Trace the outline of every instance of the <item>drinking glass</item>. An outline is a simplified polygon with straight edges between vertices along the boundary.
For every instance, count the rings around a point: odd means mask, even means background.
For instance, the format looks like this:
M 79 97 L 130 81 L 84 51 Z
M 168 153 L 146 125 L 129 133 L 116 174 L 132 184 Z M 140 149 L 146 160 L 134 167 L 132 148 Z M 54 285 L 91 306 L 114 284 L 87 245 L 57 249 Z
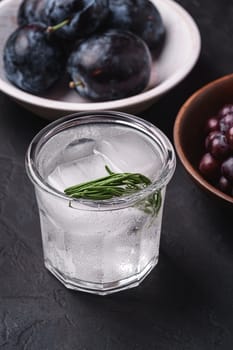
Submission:
M 136 116 L 114 111 L 104 111 L 100 112 L 83 112 L 69 115 L 49 124 L 36 135 L 29 146 L 26 156 L 26 169 L 29 177 L 34 185 L 40 219 L 45 267 L 68 288 L 104 295 L 137 286 L 150 272 L 158 262 L 161 227 L 166 187 L 175 170 L 175 155 L 172 145 L 166 136 L 154 125 Z M 113 173 L 140 173 L 150 179 L 151 183 L 138 191 L 122 196 L 104 199 L 73 198 L 65 194 L 64 189 L 74 185 L 108 176 L 106 165 Z

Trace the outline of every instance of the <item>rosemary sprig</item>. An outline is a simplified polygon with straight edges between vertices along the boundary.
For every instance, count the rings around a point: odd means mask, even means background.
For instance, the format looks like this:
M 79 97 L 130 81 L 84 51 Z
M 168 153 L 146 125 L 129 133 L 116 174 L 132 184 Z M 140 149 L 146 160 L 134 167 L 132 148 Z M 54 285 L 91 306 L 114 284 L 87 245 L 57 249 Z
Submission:
M 144 201 L 143 206 L 143 210 L 147 213 L 153 215 L 151 216 L 158 215 L 162 202 L 162 198 L 161 191 L 159 191 L 154 193 L 147 198 L 148 199 Z
M 83 183 L 69 187 L 64 190 L 64 193 L 72 198 L 79 198 L 95 200 L 101 200 L 110 199 L 114 197 L 119 197 L 125 195 L 129 195 L 141 190 L 151 184 L 151 180 L 147 177 L 139 173 L 115 173 L 109 169 L 109 168 L 106 164 L 105 168 L 109 175 L 101 178 Z M 145 200 L 143 202 L 143 210 L 148 213 L 153 215 L 157 214 L 160 208 L 161 204 L 161 195 L 160 191 L 151 195 Z

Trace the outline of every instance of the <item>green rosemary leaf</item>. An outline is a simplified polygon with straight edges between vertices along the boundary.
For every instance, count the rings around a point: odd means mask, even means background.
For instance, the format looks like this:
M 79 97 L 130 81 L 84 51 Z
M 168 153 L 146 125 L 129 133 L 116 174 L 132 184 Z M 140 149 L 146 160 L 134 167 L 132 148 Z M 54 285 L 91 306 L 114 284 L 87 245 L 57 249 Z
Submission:
M 95 200 L 103 200 L 130 194 L 135 193 L 141 190 L 151 184 L 151 180 L 145 176 L 139 173 L 114 173 L 106 164 L 105 169 L 109 175 L 101 178 L 79 184 L 69 187 L 64 190 L 64 193 L 72 198 L 79 198 Z M 145 200 L 141 201 L 138 207 L 148 213 L 152 215 L 157 215 L 159 210 L 161 206 L 161 195 L 160 191 L 151 195 Z

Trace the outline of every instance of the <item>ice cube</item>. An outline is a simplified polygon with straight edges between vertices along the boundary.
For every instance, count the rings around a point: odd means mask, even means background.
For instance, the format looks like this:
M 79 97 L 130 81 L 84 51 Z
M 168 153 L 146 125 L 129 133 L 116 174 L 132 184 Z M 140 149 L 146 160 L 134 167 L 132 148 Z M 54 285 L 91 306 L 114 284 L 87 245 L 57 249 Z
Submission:
M 99 154 L 93 154 L 89 156 L 81 158 L 77 160 L 69 162 L 64 163 L 57 166 L 53 172 L 49 175 L 47 180 L 49 184 L 58 190 L 63 192 L 65 188 L 84 182 L 93 180 L 102 177 L 107 176 L 108 174 L 105 168 L 106 163 L 106 159 L 102 155 L 98 153 Z
M 152 179 L 155 179 L 162 167 L 161 157 L 159 153 L 159 148 L 155 149 L 149 141 L 145 138 L 139 137 L 137 133 L 126 132 L 118 135 L 103 139 L 97 143 L 94 150 L 96 153 L 98 152 L 104 156 L 109 162 L 114 164 L 116 168 L 120 168 L 122 172 L 139 172 L 147 176 Z
M 93 152 L 96 140 L 89 138 L 79 138 L 74 140 L 67 145 L 62 152 L 62 160 L 65 162 L 69 162 L 85 157 L 89 156 L 94 153 Z

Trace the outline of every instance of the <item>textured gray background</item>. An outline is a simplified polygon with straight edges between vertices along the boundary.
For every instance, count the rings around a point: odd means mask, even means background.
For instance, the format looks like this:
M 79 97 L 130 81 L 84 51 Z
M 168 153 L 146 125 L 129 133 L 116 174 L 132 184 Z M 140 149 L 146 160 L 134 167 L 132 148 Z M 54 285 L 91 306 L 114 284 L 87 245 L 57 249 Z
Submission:
M 25 152 L 32 137 L 47 123 L 19 107 L 6 96 L 0 92 L 0 350 L 7 350 L 164 350 L 201 350 L 224 349 L 229 350 L 233 348 L 233 247 L 232 208 L 222 207 L 220 203 L 214 202 L 194 185 L 179 163 L 174 178 L 168 187 L 162 234 L 160 260 L 158 265 L 140 287 L 104 298 L 70 291 L 61 285 L 43 266 L 39 221 L 32 187 L 25 174 L 24 165 Z M 233 23 L 233 3 L 229 0 L 214 1 L 210 0 L 179 0 L 178 2 L 188 10 L 199 26 L 202 38 L 202 51 L 199 61 L 192 72 L 179 86 L 141 116 L 157 125 L 172 139 L 173 124 L 178 110 L 187 97 L 198 88 L 207 82 L 231 72 L 233 68 L 233 47 L 232 43 Z

